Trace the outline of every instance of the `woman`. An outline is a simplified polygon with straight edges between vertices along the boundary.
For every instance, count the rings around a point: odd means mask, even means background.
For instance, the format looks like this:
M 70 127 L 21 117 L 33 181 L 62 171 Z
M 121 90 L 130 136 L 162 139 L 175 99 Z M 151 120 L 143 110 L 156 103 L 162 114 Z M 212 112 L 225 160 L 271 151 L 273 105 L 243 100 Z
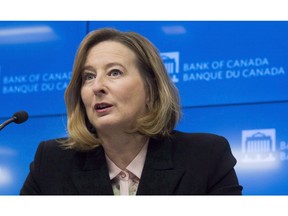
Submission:
M 93 31 L 82 41 L 76 56 L 71 80 L 65 94 L 67 110 L 69 139 L 51 140 L 41 143 L 38 148 L 28 176 L 19 194 L 61 194 L 130 195 L 153 194 L 157 195 L 210 194 L 242 194 L 242 188 L 239 184 L 234 168 L 236 161 L 225 138 L 210 134 L 189 134 L 173 130 L 180 117 L 180 110 L 178 93 L 167 73 L 157 50 L 149 41 L 137 33 L 129 32 L 122 32 L 109 28 Z

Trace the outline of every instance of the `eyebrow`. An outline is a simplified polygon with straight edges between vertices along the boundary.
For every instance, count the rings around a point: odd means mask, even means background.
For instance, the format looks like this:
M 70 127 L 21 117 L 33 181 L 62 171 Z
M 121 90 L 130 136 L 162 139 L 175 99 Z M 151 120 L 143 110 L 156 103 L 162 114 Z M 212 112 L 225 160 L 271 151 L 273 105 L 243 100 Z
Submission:
M 81 71 L 82 73 L 86 71 L 87 70 L 91 71 L 95 71 L 93 67 L 88 65 L 84 66 L 86 65 L 84 65 Z
M 119 66 L 123 68 L 127 68 L 124 66 L 122 65 L 124 64 L 113 62 L 106 64 L 105 67 L 106 69 L 114 66 Z M 83 72 L 86 70 L 95 71 L 94 67 L 90 65 L 84 65 L 82 69 L 82 73 Z

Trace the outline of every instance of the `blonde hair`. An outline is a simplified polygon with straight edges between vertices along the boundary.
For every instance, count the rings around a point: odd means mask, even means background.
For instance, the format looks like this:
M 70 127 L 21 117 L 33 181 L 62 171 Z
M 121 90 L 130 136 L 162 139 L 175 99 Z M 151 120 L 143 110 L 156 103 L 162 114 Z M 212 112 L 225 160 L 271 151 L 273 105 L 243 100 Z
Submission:
M 176 125 L 181 115 L 180 103 L 177 89 L 172 82 L 165 68 L 158 51 L 152 43 L 142 36 L 134 32 L 121 32 L 117 30 L 109 28 L 102 29 L 93 31 L 87 35 L 81 43 L 78 49 L 75 60 L 71 79 L 65 93 L 65 99 L 67 110 L 67 126 L 69 137 L 63 145 L 67 148 L 71 148 L 83 151 L 87 151 L 93 149 L 101 144 L 101 140 L 97 136 L 97 132 L 90 123 L 86 114 L 85 108 L 80 95 L 82 82 L 81 77 L 82 69 L 85 63 L 89 50 L 97 44 L 104 41 L 115 41 L 124 45 L 133 51 L 137 58 L 137 65 L 147 89 L 149 100 L 146 114 L 138 119 L 136 128 L 130 133 L 139 133 L 153 138 L 169 135 Z

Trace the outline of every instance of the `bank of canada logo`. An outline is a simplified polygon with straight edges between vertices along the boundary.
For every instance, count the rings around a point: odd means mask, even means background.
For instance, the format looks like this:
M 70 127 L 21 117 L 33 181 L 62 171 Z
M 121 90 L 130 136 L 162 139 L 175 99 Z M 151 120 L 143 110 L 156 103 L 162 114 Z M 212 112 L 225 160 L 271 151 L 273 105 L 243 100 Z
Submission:
M 276 150 L 276 130 L 274 129 L 261 129 L 257 130 L 243 130 L 242 133 L 242 152 L 244 155 L 243 162 L 254 162 L 271 161 L 275 161 L 275 156 L 274 154 Z
M 170 76 L 173 82 L 175 83 L 179 82 L 178 74 L 179 72 L 179 52 L 165 52 L 167 53 L 162 53 L 160 54 L 166 69 Z

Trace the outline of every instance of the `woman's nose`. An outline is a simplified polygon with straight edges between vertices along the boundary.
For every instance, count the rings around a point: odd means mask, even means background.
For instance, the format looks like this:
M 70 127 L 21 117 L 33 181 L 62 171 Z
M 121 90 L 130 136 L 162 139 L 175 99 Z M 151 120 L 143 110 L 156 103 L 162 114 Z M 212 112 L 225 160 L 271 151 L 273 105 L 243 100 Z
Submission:
M 92 86 L 93 91 L 96 96 L 101 96 L 106 94 L 107 92 L 107 88 L 105 82 L 105 78 L 101 77 L 103 76 L 98 76 L 94 79 L 93 88 Z

